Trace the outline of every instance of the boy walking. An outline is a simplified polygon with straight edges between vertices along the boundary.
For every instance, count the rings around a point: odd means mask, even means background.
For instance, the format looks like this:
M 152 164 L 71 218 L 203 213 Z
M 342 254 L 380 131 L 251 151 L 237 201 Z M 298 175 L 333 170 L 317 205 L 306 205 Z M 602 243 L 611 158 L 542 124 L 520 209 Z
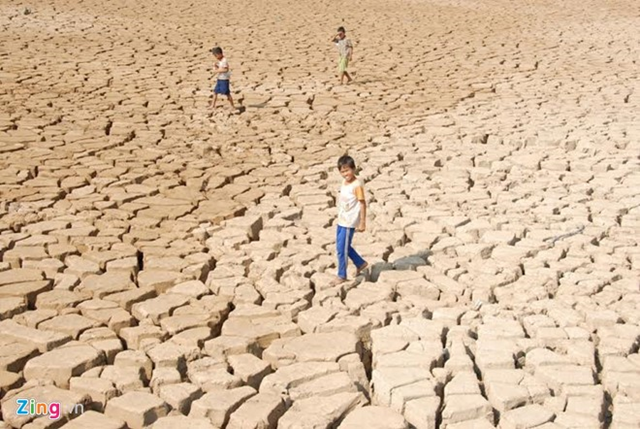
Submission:
M 346 38 L 346 33 L 345 28 L 341 26 L 337 31 L 337 35 L 333 36 L 332 42 L 336 44 L 339 54 L 339 58 L 338 71 L 341 84 L 345 83 L 343 78 L 347 77 L 347 83 L 351 83 L 352 79 L 347 70 L 349 62 L 352 60 L 353 46 L 351 40 Z
M 214 56 L 216 57 L 217 61 L 213 72 L 217 74 L 217 81 L 214 90 L 214 97 L 210 105 L 214 109 L 217 101 L 218 94 L 226 95 L 233 109 L 234 105 L 230 90 L 230 70 L 228 62 L 223 54 L 223 50 L 219 47 L 214 47 L 211 51 Z
M 352 248 L 352 241 L 355 231 L 362 232 L 366 230 L 366 204 L 363 185 L 357 178 L 355 174 L 356 167 L 354 159 L 349 156 L 341 156 L 338 161 L 337 166 L 343 180 L 337 202 L 338 210 L 338 216 L 336 242 L 338 261 L 338 272 L 335 284 L 343 283 L 347 278 L 347 263 L 349 258 L 356 265 L 358 275 L 368 266 L 367 262 Z

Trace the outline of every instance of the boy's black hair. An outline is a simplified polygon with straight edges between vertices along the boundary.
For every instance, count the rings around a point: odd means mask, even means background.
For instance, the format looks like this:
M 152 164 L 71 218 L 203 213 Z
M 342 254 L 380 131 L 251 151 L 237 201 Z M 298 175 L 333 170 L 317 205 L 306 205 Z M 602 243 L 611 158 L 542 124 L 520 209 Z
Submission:
M 347 155 L 344 155 L 339 158 L 337 163 L 338 169 L 340 169 L 345 166 L 346 166 L 352 169 L 352 170 L 356 170 L 356 166 L 355 162 L 353 158 Z
M 218 47 L 215 47 L 211 49 L 211 52 L 215 55 L 222 55 L 223 53 L 223 52 L 222 48 Z
M 346 31 L 344 27 L 342 26 L 341 26 L 337 29 L 337 33 L 338 32 L 346 33 Z

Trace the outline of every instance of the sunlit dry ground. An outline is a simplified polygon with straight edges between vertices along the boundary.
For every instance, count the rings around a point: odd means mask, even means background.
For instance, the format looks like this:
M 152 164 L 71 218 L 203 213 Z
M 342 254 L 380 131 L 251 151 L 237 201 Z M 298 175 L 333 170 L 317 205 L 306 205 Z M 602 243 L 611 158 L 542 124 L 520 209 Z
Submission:
M 639 50 L 640 4 L 632 1 L 327 1 L 139 2 L 42 1 L 32 5 L 0 0 L 0 396 L 3 424 L 21 428 L 35 417 L 16 415 L 16 397 L 84 405 L 98 412 L 63 416 L 67 429 L 78 427 L 177 427 L 381 428 L 588 427 L 634 428 L 640 426 L 640 285 Z M 346 152 L 357 158 L 369 203 L 368 230 L 354 241 L 373 268 L 353 281 L 333 288 L 336 158 Z M 214 80 L 210 47 L 223 46 L 232 68 L 232 91 L 242 110 L 207 108 Z M 354 43 L 353 85 L 338 86 L 336 48 L 328 41 L 341 24 Z M 38 417 L 42 427 L 57 423 Z

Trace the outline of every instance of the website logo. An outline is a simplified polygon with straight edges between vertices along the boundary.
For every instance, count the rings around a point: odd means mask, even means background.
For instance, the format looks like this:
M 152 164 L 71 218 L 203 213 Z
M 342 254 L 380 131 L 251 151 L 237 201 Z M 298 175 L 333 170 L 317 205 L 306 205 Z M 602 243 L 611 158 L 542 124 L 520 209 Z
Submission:
M 44 402 L 38 402 L 34 399 L 26 399 L 18 398 L 16 400 L 18 407 L 16 414 L 20 416 L 27 416 L 31 415 L 40 416 L 44 416 L 48 415 L 50 419 L 55 420 L 61 416 L 62 408 L 61 403 L 57 402 L 46 403 Z M 66 408 L 67 414 L 79 414 L 84 413 L 84 404 L 74 404 L 76 405 L 71 405 Z

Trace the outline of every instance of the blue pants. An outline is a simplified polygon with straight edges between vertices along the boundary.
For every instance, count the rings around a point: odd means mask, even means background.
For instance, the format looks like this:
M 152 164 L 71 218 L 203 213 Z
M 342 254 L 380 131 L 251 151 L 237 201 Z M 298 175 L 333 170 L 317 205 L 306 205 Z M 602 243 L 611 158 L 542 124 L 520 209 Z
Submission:
M 338 276 L 343 279 L 347 279 L 347 268 L 348 258 L 352 260 L 356 267 L 361 267 L 365 262 L 361 256 L 355 251 L 351 245 L 353 237 L 355 232 L 355 228 L 349 228 L 338 226 L 337 231 L 336 239 L 338 262 Z

